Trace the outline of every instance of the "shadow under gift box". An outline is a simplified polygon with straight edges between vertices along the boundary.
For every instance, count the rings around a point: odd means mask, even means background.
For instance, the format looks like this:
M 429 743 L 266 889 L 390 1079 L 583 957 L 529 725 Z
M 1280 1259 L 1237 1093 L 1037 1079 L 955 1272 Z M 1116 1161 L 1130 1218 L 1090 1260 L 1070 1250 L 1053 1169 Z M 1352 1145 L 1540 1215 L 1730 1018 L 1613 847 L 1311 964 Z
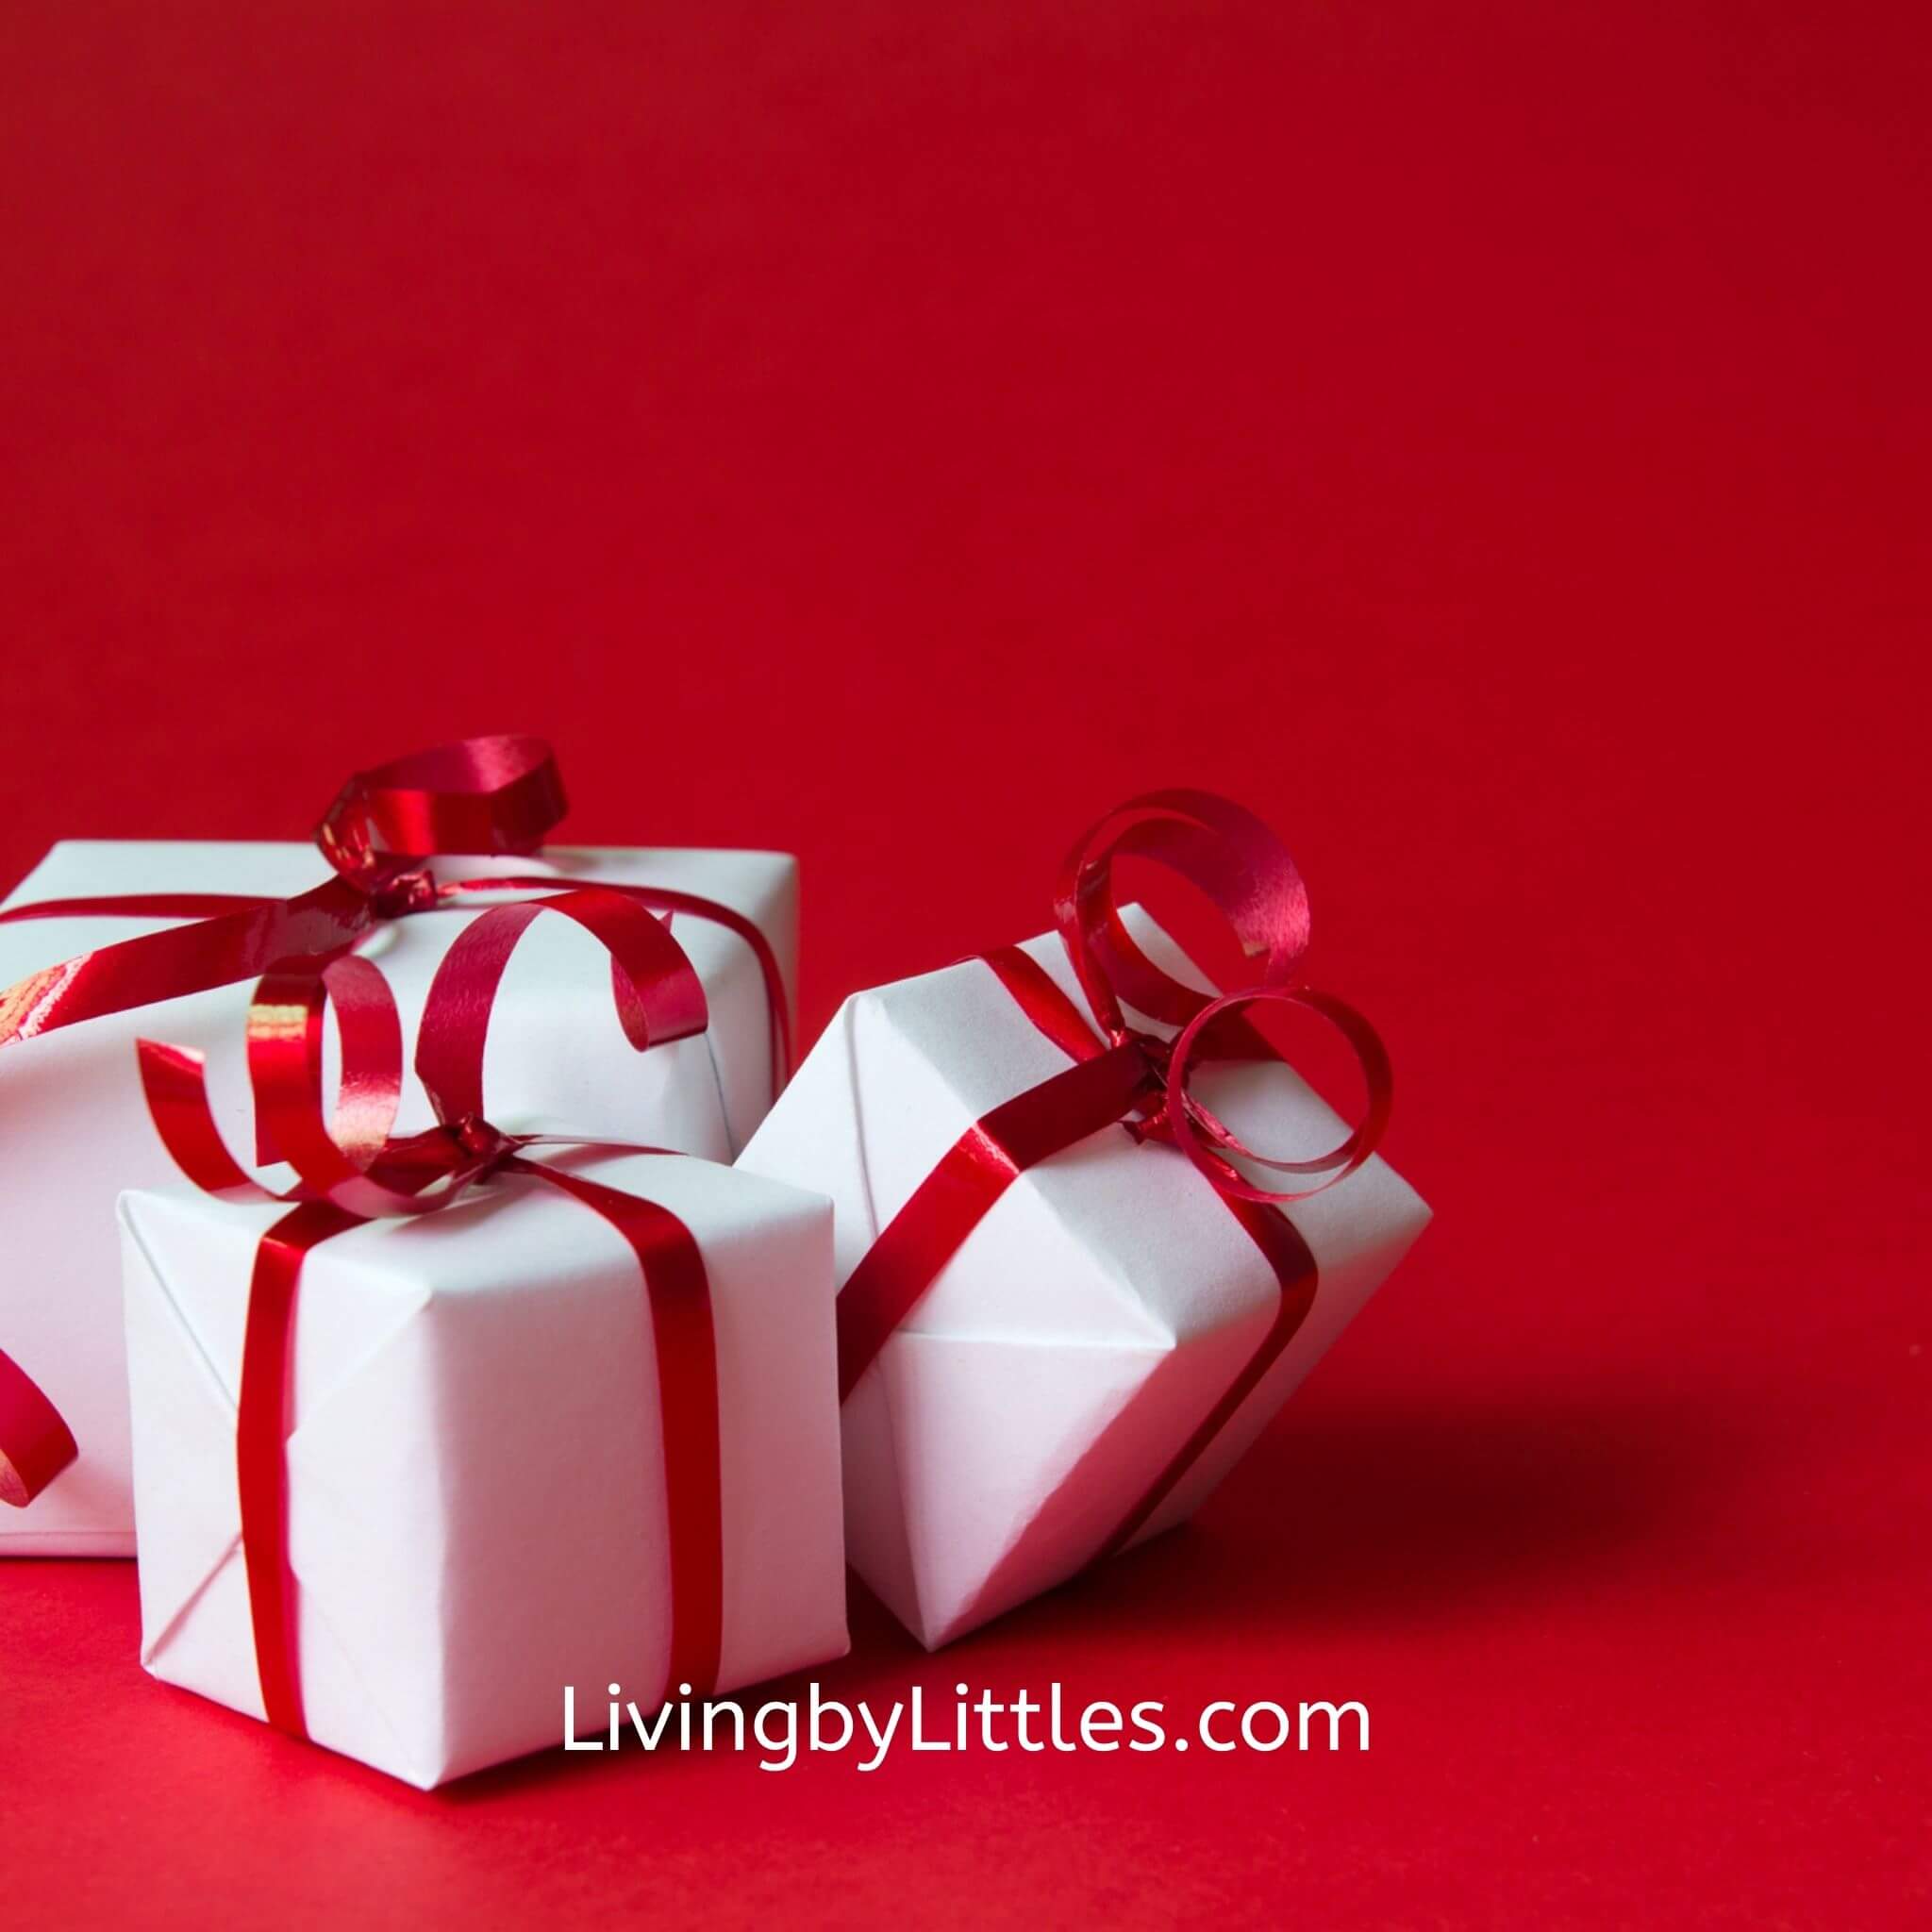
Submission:
M 1022 1173 L 970 1235 L 851 1392 L 842 1409 L 847 1550 L 854 1568 L 924 1645 L 934 1649 L 1075 1574 L 1096 1556 L 1227 1391 L 1271 1328 L 1282 1292 L 1275 1274 L 1208 1179 L 1174 1146 L 1138 1142 L 1116 1125 Z M 894 1215 L 972 1122 L 1072 1064 L 1028 1020 L 985 963 L 973 960 L 849 998 L 741 1157 L 740 1166 L 829 1194 L 835 1203 L 836 1272 L 841 1286 Z M 1173 1528 L 1194 1511 L 1420 1235 L 1430 1210 L 1391 1167 L 1374 1158 L 1327 1191 L 1283 1208 L 1319 1267 L 1312 1308 L 1285 1350 L 1129 1542 Z M 1202 1091 L 1255 1146 L 1308 1158 L 1341 1142 L 1346 1127 L 1290 1067 L 1273 1064 L 1213 1069 Z M 1124 909 L 1128 932 L 1156 964 L 1204 992 L 1210 985 L 1141 908 Z M 1023 948 L 1086 1011 L 1059 938 L 1044 935 Z M 1174 1031 L 1128 1009 L 1133 1025 L 1166 1037 Z
M 441 1214 L 361 1224 L 317 1245 L 303 1261 L 293 1341 L 293 1431 L 287 1445 L 288 1557 L 298 1585 L 298 1676 L 311 1739 L 423 1788 L 562 1740 L 563 1687 L 599 1709 L 612 1682 L 647 1708 L 665 1686 L 671 1614 L 665 1462 L 650 1310 L 637 1256 L 608 1221 L 539 1181 L 508 1179 Z M 695 1236 L 708 1277 L 718 1366 L 724 1571 L 720 1691 L 841 1656 L 846 1650 L 829 1204 L 806 1192 L 692 1158 L 633 1156 L 561 1161 L 570 1171 L 669 1208 Z M 236 1409 L 252 1269 L 259 1238 L 285 1211 L 173 1189 L 121 1197 L 144 1665 L 155 1675 L 257 1717 L 264 1716 L 241 1529 Z
M 250 1150 L 254 1116 L 245 1071 L 244 1024 L 254 977 L 16 1042 L 0 1055 L 0 1219 L 8 1239 L 0 1268 L 0 1343 L 31 1374 L 75 1431 L 80 1458 L 25 1510 L 0 1509 L 0 1556 L 128 1556 L 135 1550 L 113 1203 L 121 1189 L 166 1186 L 178 1178 L 142 1099 L 134 1042 L 139 1036 L 170 1041 L 206 1055 L 210 1096 L 229 1145 Z M 691 914 L 674 914 L 671 928 L 705 984 L 708 1032 L 636 1054 L 622 1035 L 603 949 L 566 919 L 539 920 L 506 972 L 485 1068 L 493 1110 L 518 1128 L 638 1141 L 728 1161 L 772 1102 L 769 1013 L 760 964 L 744 939 Z M 606 883 L 653 886 L 702 894 L 753 919 L 773 946 L 789 988 L 795 982 L 797 863 L 788 855 L 726 850 L 546 847 L 540 857 L 436 858 L 427 864 L 441 878 L 554 875 L 559 886 Z M 6 906 L 118 893 L 211 892 L 284 896 L 311 888 L 327 873 L 312 843 L 63 841 L 5 902 Z M 362 951 L 381 964 L 412 1040 L 431 976 L 454 940 L 492 899 L 417 914 L 384 926 Z M 183 922 L 96 916 L 0 924 L 0 987 L 90 950 Z M 397 1129 L 405 1134 L 433 1124 L 425 1094 L 408 1075 Z

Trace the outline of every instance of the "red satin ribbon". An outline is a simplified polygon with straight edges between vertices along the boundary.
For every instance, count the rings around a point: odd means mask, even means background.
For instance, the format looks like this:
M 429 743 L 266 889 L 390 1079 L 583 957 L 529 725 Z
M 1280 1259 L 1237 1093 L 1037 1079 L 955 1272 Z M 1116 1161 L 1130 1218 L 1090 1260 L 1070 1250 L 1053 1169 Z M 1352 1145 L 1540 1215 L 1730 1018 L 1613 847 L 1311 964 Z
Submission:
M 0 1350 L 0 1501 L 23 1507 L 76 1457 L 77 1449 L 73 1436 L 57 1409 L 28 1374 L 4 1352 Z
M 350 778 L 314 832 L 317 844 L 336 873 L 324 883 L 291 899 L 197 893 L 130 894 L 48 901 L 0 911 L 0 923 L 75 916 L 169 917 L 194 922 L 102 947 L 29 975 L 0 992 L 0 1047 L 71 1024 L 258 976 L 289 960 L 322 963 L 349 953 L 386 921 L 445 907 L 459 908 L 465 895 L 509 891 L 558 891 L 566 882 L 544 875 L 436 881 L 424 862 L 437 855 L 531 855 L 564 815 L 566 801 L 553 754 L 544 741 L 521 735 L 472 738 L 413 755 Z M 13 1363 L 0 1370 L 0 1500 L 24 1507 L 75 1457 L 74 1440 L 51 1404 Z M 731 931 L 751 945 L 767 991 L 773 1091 L 783 1087 L 791 1058 L 789 1002 L 776 955 L 757 924 L 730 908 L 691 893 L 638 885 L 604 888 L 658 911 L 689 913 Z M 280 1152 L 263 1120 L 259 1151 L 265 1159 Z M 622 1014 L 626 995 L 620 976 L 613 983 Z
M 542 740 L 525 736 L 488 736 L 458 741 L 411 755 L 350 778 L 317 827 L 316 841 L 333 867 L 347 875 L 365 874 L 381 863 L 381 854 L 420 856 L 441 853 L 530 853 L 566 814 L 568 805 L 551 749 Z
M 660 921 L 628 896 L 591 886 L 545 902 L 492 908 L 462 933 L 441 962 L 427 997 L 415 1062 L 439 1123 L 422 1135 L 391 1137 L 401 1085 L 401 1031 L 388 985 L 371 962 L 353 956 L 266 974 L 250 1003 L 247 1060 L 257 1106 L 299 1180 L 281 1195 L 256 1184 L 223 1144 L 208 1098 L 200 1056 L 149 1041 L 138 1042 L 143 1086 L 157 1127 L 181 1171 L 209 1193 L 293 1203 L 259 1241 L 250 1287 L 237 1422 L 238 1487 L 253 1630 L 265 1713 L 277 1727 L 307 1737 L 298 1643 L 298 1585 L 289 1557 L 287 1442 L 291 1430 L 292 1352 L 303 1260 L 321 1243 L 371 1219 L 443 1211 L 476 1184 L 510 1175 L 553 1186 L 600 1215 L 627 1241 L 638 1262 L 653 1322 L 667 1493 L 673 1638 L 667 1687 L 687 1684 L 703 1696 L 717 1683 L 723 1622 L 722 1467 L 715 1341 L 708 1276 L 694 1236 L 670 1209 L 524 1156 L 534 1145 L 568 1145 L 593 1152 L 663 1153 L 627 1143 L 502 1134 L 482 1114 L 484 1052 L 495 990 L 514 946 L 541 912 L 553 911 L 589 929 L 609 951 L 626 1036 L 637 1050 L 704 1029 L 706 1004 L 697 975 Z M 337 1011 L 344 1074 L 333 1124 L 325 1115 L 320 1067 L 325 1017 L 331 1003 Z
M 1075 1064 L 993 1109 L 968 1128 L 880 1234 L 841 1291 L 838 1307 L 841 1402 L 1017 1174 L 1104 1127 L 1123 1124 L 1137 1141 L 1161 1140 L 1182 1150 L 1210 1183 L 1274 1270 L 1280 1291 L 1274 1320 L 1249 1358 L 1161 1472 L 1103 1541 L 1093 1560 L 1115 1553 L 1141 1530 L 1277 1361 L 1314 1305 L 1317 1265 L 1303 1238 L 1274 1204 L 1306 1198 L 1341 1179 L 1369 1158 L 1388 1122 L 1393 1081 L 1386 1051 L 1368 1021 L 1340 1000 L 1293 983 L 1309 932 L 1307 894 L 1291 857 L 1262 824 L 1232 803 L 1197 791 L 1146 793 L 1111 812 L 1073 848 L 1055 896 L 1058 930 L 1092 1014 L 1091 1023 L 1028 954 L 1006 947 L 983 958 L 1029 1021 Z M 1271 1158 L 1247 1146 L 1188 1091 L 1188 1075 L 1197 1062 L 1281 1057 L 1247 1022 L 1247 1008 L 1264 1002 L 1299 1006 L 1331 1022 L 1357 1055 L 1369 1094 L 1363 1121 L 1334 1151 L 1312 1161 Z M 1112 860 L 1124 853 L 1165 865 L 1212 899 L 1260 974 L 1256 986 L 1217 997 L 1187 986 L 1147 958 L 1127 933 L 1112 884 Z M 1251 1180 L 1236 1161 L 1318 1181 L 1298 1190 L 1269 1190 Z M 1128 1024 L 1124 1006 L 1182 1029 L 1172 1042 Z

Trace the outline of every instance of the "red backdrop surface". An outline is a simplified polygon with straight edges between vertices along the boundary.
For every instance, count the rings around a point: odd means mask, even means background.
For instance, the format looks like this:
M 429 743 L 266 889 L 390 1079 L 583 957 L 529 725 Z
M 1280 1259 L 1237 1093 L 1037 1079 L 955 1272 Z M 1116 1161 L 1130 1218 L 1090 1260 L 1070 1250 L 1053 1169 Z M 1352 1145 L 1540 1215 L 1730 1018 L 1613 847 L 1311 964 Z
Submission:
M 0 1565 L 0 1892 L 8 1924 L 831 1923 L 1875 1924 L 1926 1901 L 1928 1716 L 1923 788 L 1928 421 L 1924 12 L 1907 5 L 1158 5 L 530 8 L 385 5 L 8 8 L 0 21 L 6 626 L 0 873 L 14 878 L 58 836 L 295 836 L 355 764 L 466 730 L 532 728 L 559 744 L 583 840 L 781 843 L 805 862 L 807 1038 L 844 993 L 1041 927 L 1059 851 L 1102 805 L 1150 783 L 1205 782 L 1254 804 L 1291 839 L 1313 887 L 1318 976 L 1377 1016 L 1399 1067 L 1392 1156 L 1439 1210 L 1430 1235 L 1195 1524 L 928 1660 L 871 1604 L 826 1690 L 888 1703 L 916 1683 L 1134 1700 L 1358 1698 L 1374 1714 L 1369 1755 L 907 1756 L 866 1776 L 837 1757 L 772 1775 L 735 1757 L 539 1758 L 425 1798 L 144 1677 L 130 1565 Z

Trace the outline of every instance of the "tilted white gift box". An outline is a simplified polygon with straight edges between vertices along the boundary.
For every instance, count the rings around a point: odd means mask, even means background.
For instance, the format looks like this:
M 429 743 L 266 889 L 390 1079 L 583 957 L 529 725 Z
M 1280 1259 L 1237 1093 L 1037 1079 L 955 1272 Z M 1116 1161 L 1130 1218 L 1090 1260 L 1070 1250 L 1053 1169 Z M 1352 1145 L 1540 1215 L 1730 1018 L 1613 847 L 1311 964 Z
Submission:
M 143 1102 L 133 1042 L 147 1036 L 204 1051 L 218 1118 L 232 1148 L 253 1147 L 242 1036 L 254 976 L 237 983 L 12 1042 L 0 1057 L 0 1218 L 8 1236 L 0 1266 L 0 1345 L 33 1377 L 73 1428 L 80 1457 L 25 1509 L 0 1509 L 0 1556 L 127 1556 L 135 1548 L 113 1199 L 123 1188 L 164 1186 L 177 1178 Z M 487 1061 L 488 1089 L 504 1125 L 645 1142 L 728 1161 L 772 1100 L 770 1019 L 760 962 L 747 941 L 710 921 L 677 911 L 670 927 L 702 978 L 709 1009 L 708 1032 L 637 1054 L 626 1044 L 611 1000 L 608 960 L 596 941 L 564 919 L 538 921 L 506 972 Z M 546 847 L 539 857 L 437 858 L 425 863 L 441 878 L 555 876 L 559 887 L 602 883 L 655 887 L 702 895 L 751 919 L 770 941 L 790 990 L 795 979 L 797 867 L 791 856 L 741 850 Z M 57 845 L 4 905 L 143 892 L 295 895 L 328 875 L 314 845 L 297 842 L 66 841 Z M 465 899 L 461 909 L 436 908 L 390 923 L 362 948 L 391 981 L 410 1038 L 433 973 L 453 940 L 492 899 Z M 0 988 L 88 951 L 183 922 L 89 915 L 0 924 Z M 412 1074 L 406 1085 L 399 1132 L 430 1125 L 428 1102 Z
M 1281 1294 L 1277 1276 L 1206 1178 L 1180 1152 L 1109 1127 L 1022 1174 L 970 1235 L 851 1392 L 842 1409 L 848 1559 L 923 1644 L 936 1648 L 1079 1571 L 1095 1556 L 1228 1389 L 1270 1329 Z M 894 1215 L 968 1126 L 996 1106 L 1068 1068 L 1070 1059 L 1033 1025 L 985 963 L 974 960 L 849 998 L 741 1157 L 740 1166 L 830 1194 L 841 1286 Z M 1429 1209 L 1391 1167 L 1376 1158 L 1324 1192 L 1283 1208 L 1319 1266 L 1312 1309 L 1271 1369 L 1133 1539 L 1139 1542 L 1190 1517 L 1419 1236 Z M 1213 1100 L 1237 1102 L 1245 1139 L 1301 1158 L 1338 1144 L 1345 1131 L 1326 1105 L 1286 1065 L 1215 1068 Z M 1127 929 L 1154 962 L 1203 991 L 1209 984 L 1141 910 L 1128 908 Z M 1047 935 L 1023 948 L 1078 1004 L 1081 998 L 1058 937 Z M 1173 1032 L 1128 1011 L 1144 1032 Z
M 440 1214 L 366 1223 L 321 1242 L 303 1260 L 293 1339 L 293 1432 L 287 1444 L 289 1558 L 298 1582 L 300 1685 L 311 1739 L 424 1788 L 563 1740 L 563 1687 L 598 1710 L 612 1682 L 646 1707 L 664 1686 L 670 1637 L 666 1481 L 652 1324 L 639 1260 L 616 1228 L 580 1203 L 528 1179 L 506 1180 Z M 672 1157 L 567 1158 L 570 1171 L 669 1208 L 697 1238 L 709 1283 L 718 1365 L 724 1589 L 719 1690 L 841 1656 L 846 1648 L 829 1208 L 822 1198 L 707 1162 Z M 252 1269 L 258 1239 L 287 1209 L 225 1202 L 178 1187 L 122 1197 L 144 1664 L 155 1675 L 257 1717 L 264 1715 L 241 1534 L 236 1409 Z

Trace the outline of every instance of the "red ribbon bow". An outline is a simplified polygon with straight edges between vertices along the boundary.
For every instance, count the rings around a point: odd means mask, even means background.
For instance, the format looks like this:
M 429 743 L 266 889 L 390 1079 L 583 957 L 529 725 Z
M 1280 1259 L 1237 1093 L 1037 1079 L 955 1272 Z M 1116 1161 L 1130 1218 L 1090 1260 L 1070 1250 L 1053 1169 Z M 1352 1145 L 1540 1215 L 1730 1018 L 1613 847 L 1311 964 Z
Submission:
M 1108 813 L 1076 843 L 1061 869 L 1056 895 L 1056 922 L 1091 1017 L 1025 953 L 1013 946 L 982 957 L 1028 1018 L 1074 1064 L 989 1112 L 967 1129 L 879 1235 L 839 1294 L 838 1316 L 841 1400 L 849 1394 L 979 1222 L 1021 1173 L 1098 1131 L 1123 1124 L 1137 1141 L 1161 1140 L 1180 1149 L 1209 1182 L 1272 1266 L 1282 1291 L 1275 1319 L 1253 1355 L 1171 1461 L 1102 1543 L 1095 1558 L 1113 1553 L 1138 1534 L 1280 1357 L 1312 1307 L 1318 1274 L 1312 1253 L 1276 1204 L 1305 1199 L 1345 1177 L 1369 1158 L 1388 1124 L 1393 1080 L 1387 1052 L 1368 1020 L 1340 1000 L 1301 984 L 1297 975 L 1310 933 L 1307 891 L 1288 850 L 1248 811 L 1206 791 L 1170 790 L 1141 795 Z M 1190 1075 L 1200 1063 L 1283 1058 L 1245 1018 L 1258 1005 L 1297 1006 L 1336 1026 L 1357 1058 L 1369 1095 L 1363 1120 L 1336 1149 L 1314 1159 L 1274 1158 L 1248 1146 L 1190 1091 Z M 1215 997 L 1186 985 L 1149 959 L 1125 930 L 1114 887 L 1113 864 L 1122 856 L 1159 863 L 1207 894 L 1257 970 L 1253 985 Z M 1249 1177 L 1245 1164 L 1312 1183 L 1273 1190 Z M 1128 1023 L 1127 1008 L 1179 1030 L 1172 1040 Z
M 704 991 L 688 959 L 661 921 L 623 892 L 591 886 L 541 902 L 500 906 L 481 915 L 450 947 L 431 982 L 414 1061 L 439 1124 L 420 1135 L 391 1136 L 401 1091 L 402 1037 L 393 996 L 377 968 L 355 955 L 268 973 L 254 992 L 247 1024 L 248 1066 L 257 1109 L 299 1179 L 280 1194 L 256 1183 L 225 1147 L 208 1103 L 201 1056 L 175 1046 L 139 1041 L 142 1083 L 158 1132 L 186 1176 L 212 1194 L 292 1204 L 259 1241 L 250 1289 L 238 1406 L 237 1457 L 242 1543 L 258 1670 L 268 1721 L 295 1735 L 308 1736 L 300 1684 L 296 1581 L 289 1559 L 287 1462 L 295 1313 L 303 1259 L 317 1244 L 372 1219 L 441 1212 L 481 1183 L 512 1176 L 554 1186 L 600 1215 L 626 1240 L 637 1258 L 652 1316 L 667 1476 L 672 1616 L 670 1684 L 688 1683 L 703 1695 L 717 1680 L 723 1609 L 720 1438 L 715 1346 L 707 1270 L 693 1236 L 670 1209 L 525 1156 L 533 1145 L 566 1145 L 596 1153 L 665 1153 L 629 1143 L 505 1133 L 489 1122 L 482 1104 L 484 1049 L 497 985 L 519 938 L 544 910 L 575 919 L 609 951 L 625 1036 L 638 1051 L 705 1028 Z M 334 1003 L 341 1047 L 341 1093 L 332 1124 L 324 1112 L 322 1054 L 325 1011 Z
M 0 1047 L 82 1022 L 254 977 L 290 960 L 323 962 L 346 954 L 390 920 L 441 908 L 474 893 L 559 890 L 558 878 L 541 874 L 439 881 L 425 861 L 440 855 L 534 855 L 568 808 L 549 744 L 527 735 L 459 740 L 352 776 L 314 832 L 333 876 L 292 899 L 193 893 L 116 895 L 47 901 L 0 911 L 0 922 L 78 916 L 169 917 L 192 923 L 105 946 L 31 974 L 0 991 Z M 76 1457 L 75 1441 L 52 1404 L 21 1367 L 0 1350 L 0 1500 L 24 1507 Z M 658 911 L 685 913 L 724 926 L 752 946 L 764 980 L 770 1015 L 774 1091 L 783 1085 L 790 1062 L 789 1004 L 776 957 L 758 924 L 734 909 L 698 895 L 641 885 L 601 888 Z M 613 985 L 623 1011 L 625 983 L 618 974 Z

